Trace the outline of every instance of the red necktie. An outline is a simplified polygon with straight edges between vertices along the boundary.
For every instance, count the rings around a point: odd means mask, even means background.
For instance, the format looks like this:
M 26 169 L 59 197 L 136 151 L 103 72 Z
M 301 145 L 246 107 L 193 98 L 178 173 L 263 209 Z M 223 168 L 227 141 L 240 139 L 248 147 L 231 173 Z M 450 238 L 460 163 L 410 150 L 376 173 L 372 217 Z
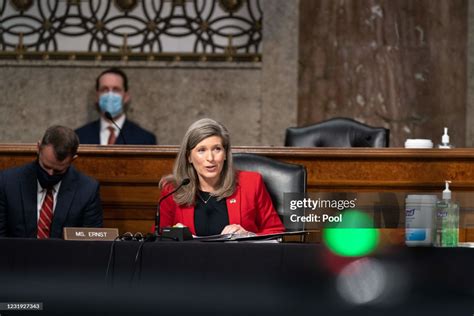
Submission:
M 111 126 L 106 127 L 109 129 L 110 133 L 108 140 L 108 144 L 110 145 L 115 144 L 116 140 L 115 129 Z
M 38 222 L 38 227 L 37 238 L 42 239 L 49 238 L 50 236 L 51 225 L 53 216 L 53 211 L 54 199 L 52 190 L 48 190 L 47 192 L 40 211 L 40 216 Z

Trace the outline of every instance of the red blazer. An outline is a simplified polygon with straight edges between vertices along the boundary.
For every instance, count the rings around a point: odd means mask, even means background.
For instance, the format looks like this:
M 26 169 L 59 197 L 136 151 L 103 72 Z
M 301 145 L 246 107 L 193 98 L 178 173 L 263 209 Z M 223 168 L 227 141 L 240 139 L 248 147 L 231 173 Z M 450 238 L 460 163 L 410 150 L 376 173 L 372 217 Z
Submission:
M 237 185 L 236 190 L 230 197 L 226 198 L 226 202 L 229 216 L 229 224 L 239 224 L 248 231 L 260 234 L 269 234 L 283 232 L 285 229 L 277 213 L 272 204 L 271 198 L 259 173 L 246 171 L 237 171 Z M 191 232 L 195 235 L 194 215 L 194 205 L 188 206 L 177 205 L 173 198 L 164 199 L 161 205 L 161 218 L 160 227 L 172 226 L 178 223 L 181 223 L 189 228 Z M 167 186 L 162 191 L 162 196 L 172 191 L 173 187 Z

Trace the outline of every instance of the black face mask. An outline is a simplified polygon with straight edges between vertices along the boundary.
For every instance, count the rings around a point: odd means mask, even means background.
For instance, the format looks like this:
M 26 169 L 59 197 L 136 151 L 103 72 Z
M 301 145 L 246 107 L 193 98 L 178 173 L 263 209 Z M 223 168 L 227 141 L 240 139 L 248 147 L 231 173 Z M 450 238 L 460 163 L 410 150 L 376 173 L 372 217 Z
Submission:
M 49 175 L 40 165 L 38 159 L 36 162 L 36 172 L 37 178 L 42 188 L 47 189 L 52 189 L 55 185 L 61 181 L 69 169 L 64 173 L 62 174 Z

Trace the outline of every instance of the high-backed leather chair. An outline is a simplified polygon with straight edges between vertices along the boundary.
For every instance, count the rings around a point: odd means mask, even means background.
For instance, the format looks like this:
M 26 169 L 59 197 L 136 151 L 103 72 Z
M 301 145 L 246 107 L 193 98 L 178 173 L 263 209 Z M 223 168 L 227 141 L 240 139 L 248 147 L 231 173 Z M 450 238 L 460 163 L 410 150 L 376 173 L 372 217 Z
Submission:
M 304 166 L 282 162 L 266 157 L 253 154 L 241 153 L 234 153 L 233 158 L 235 168 L 239 170 L 254 171 L 259 172 L 262 176 L 263 180 L 270 195 L 274 206 L 280 217 L 284 223 L 287 230 L 300 230 L 304 228 L 303 223 L 291 223 L 283 220 L 285 216 L 291 214 L 285 213 L 284 200 L 284 193 L 306 193 L 307 174 Z
M 291 127 L 286 129 L 285 146 L 306 147 L 389 147 L 389 129 L 378 127 L 372 127 L 348 118 L 333 118 L 319 123 L 304 127 Z

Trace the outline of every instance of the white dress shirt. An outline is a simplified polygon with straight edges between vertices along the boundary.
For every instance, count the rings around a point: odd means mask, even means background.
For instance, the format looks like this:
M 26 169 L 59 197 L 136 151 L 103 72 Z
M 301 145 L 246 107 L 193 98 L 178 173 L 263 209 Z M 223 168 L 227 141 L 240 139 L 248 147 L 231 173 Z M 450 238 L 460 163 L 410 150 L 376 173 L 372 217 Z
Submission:
M 108 127 L 111 126 L 115 131 L 115 135 L 117 140 L 119 138 L 120 130 L 113 123 L 106 119 L 102 117 L 100 119 L 100 144 L 103 145 L 108 145 L 108 140 L 110 135 L 110 131 Z M 125 113 L 115 120 L 114 120 L 118 126 L 122 129 L 126 118 Z

